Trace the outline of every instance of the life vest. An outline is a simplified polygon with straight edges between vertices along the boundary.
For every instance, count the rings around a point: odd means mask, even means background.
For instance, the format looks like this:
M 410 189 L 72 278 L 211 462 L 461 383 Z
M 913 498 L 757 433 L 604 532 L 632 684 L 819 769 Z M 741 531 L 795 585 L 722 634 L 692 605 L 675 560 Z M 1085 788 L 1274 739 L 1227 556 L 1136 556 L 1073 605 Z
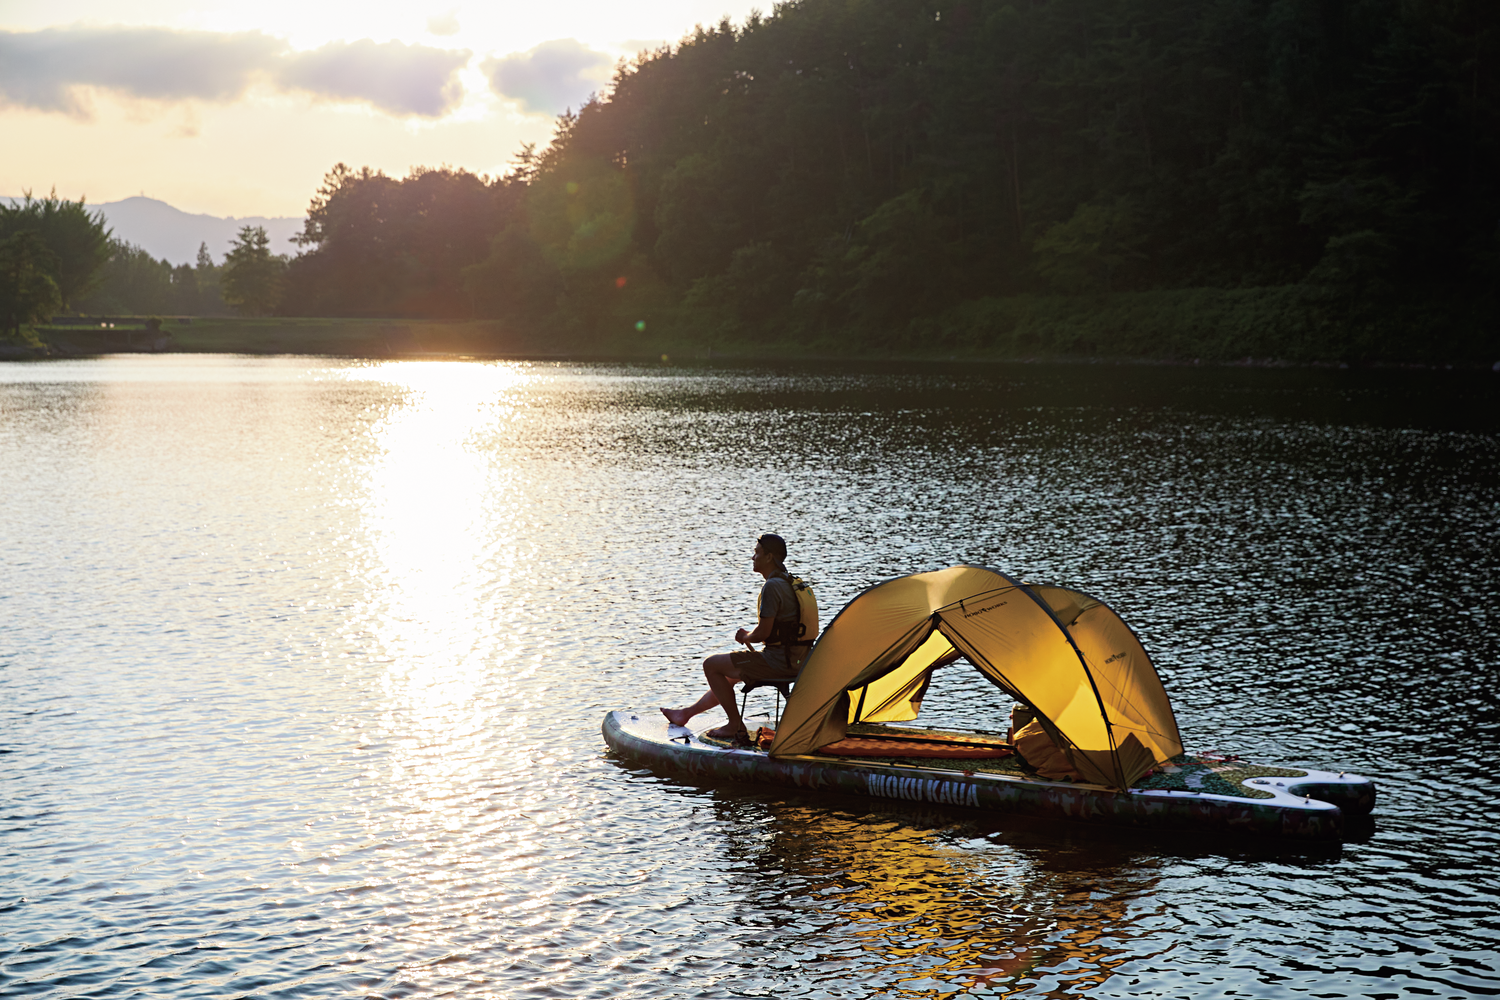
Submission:
M 799 577 L 786 574 L 782 578 L 787 579 L 797 600 L 798 620 L 794 622 L 773 621 L 772 630 L 766 641 L 766 645 L 778 645 L 786 649 L 789 656 L 799 660 L 805 657 L 806 650 L 794 650 L 793 647 L 811 647 L 819 633 L 819 625 L 817 600 L 811 587 Z

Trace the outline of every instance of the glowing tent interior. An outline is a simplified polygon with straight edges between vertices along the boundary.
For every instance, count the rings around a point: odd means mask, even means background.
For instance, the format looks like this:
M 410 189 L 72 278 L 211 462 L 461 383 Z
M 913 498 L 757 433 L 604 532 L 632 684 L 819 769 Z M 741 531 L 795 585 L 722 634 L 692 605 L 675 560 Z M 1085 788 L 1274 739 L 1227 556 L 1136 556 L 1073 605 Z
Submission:
M 1091 597 L 1059 587 L 1021 583 L 986 567 L 964 565 L 890 580 L 862 592 L 839 613 L 819 638 L 800 674 L 770 749 L 772 757 L 809 753 L 844 738 L 848 724 L 905 721 L 916 717 L 932 671 L 962 657 L 1013 698 L 1031 706 L 1054 742 L 1065 750 L 1077 770 L 1089 781 L 1124 790 L 1148 770 L 1183 751 L 1171 705 L 1155 669 L 1137 637 L 1111 609 Z

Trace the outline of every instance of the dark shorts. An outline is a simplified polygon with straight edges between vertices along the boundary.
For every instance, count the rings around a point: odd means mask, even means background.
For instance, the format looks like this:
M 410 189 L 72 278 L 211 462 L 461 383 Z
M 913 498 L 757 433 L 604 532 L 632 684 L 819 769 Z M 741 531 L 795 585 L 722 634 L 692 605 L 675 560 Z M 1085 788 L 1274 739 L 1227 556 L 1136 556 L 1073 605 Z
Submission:
M 777 680 L 788 680 L 796 678 L 798 671 L 794 669 L 784 669 L 770 663 L 760 652 L 746 649 L 740 649 L 729 653 L 735 671 L 744 681 Z

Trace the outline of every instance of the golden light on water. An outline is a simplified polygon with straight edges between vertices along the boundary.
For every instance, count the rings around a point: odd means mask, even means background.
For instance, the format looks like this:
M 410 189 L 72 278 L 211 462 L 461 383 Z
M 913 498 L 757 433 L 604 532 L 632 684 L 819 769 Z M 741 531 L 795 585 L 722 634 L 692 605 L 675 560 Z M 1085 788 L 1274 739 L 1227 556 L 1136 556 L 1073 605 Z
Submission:
M 517 416 L 515 400 L 535 378 L 524 364 L 404 361 L 344 370 L 343 378 L 392 386 L 398 391 L 393 404 L 371 426 L 372 450 L 358 499 L 369 547 L 365 564 L 371 598 L 360 616 L 374 655 L 383 661 L 384 727 L 394 746 L 385 780 L 392 798 L 403 800 L 409 832 L 472 825 L 472 805 L 460 791 L 477 784 L 493 700 L 480 697 L 492 673 L 517 656 L 517 639 L 497 613 L 519 571 L 517 549 L 510 542 L 515 518 L 526 511 L 525 485 L 513 470 L 477 442 Z
M 1068 993 L 1104 985 L 1125 960 L 1123 943 L 1133 932 L 1133 900 L 1151 897 L 1157 877 L 1148 867 L 1124 865 L 1097 876 L 1047 865 L 1036 852 L 992 846 L 979 853 L 945 841 L 923 827 L 869 817 L 854 818 L 820 809 L 780 803 L 769 806 L 769 830 L 756 871 L 784 869 L 810 883 L 826 885 L 825 903 L 840 929 L 867 956 L 873 957 L 893 995 L 939 999 L 959 989 L 983 987 L 1004 996 L 1034 994 L 1040 968 Z M 830 943 L 822 946 L 827 967 L 870 968 L 869 960 Z

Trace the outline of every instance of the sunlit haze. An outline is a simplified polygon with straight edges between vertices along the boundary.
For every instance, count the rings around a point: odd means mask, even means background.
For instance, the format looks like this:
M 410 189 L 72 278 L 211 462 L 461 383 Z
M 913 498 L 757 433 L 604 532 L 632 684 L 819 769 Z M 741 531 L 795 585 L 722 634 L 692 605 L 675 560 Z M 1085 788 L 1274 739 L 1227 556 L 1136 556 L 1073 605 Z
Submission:
M 150 0 L 125 6 L 92 0 L 69 0 L 45 5 L 0 1 L 0 113 L 7 155 L 0 159 L 0 196 L 48 192 L 97 204 L 144 193 L 189 212 L 234 216 L 302 215 L 323 176 L 337 161 L 403 175 L 412 167 L 446 165 L 492 175 L 504 172 L 522 143 L 547 141 L 556 115 L 606 85 L 617 61 L 682 37 L 700 23 L 743 19 L 755 5 L 749 0 L 662 0 L 644 5 L 575 0 L 544 4 L 311 4 L 281 0 L 242 4 Z

